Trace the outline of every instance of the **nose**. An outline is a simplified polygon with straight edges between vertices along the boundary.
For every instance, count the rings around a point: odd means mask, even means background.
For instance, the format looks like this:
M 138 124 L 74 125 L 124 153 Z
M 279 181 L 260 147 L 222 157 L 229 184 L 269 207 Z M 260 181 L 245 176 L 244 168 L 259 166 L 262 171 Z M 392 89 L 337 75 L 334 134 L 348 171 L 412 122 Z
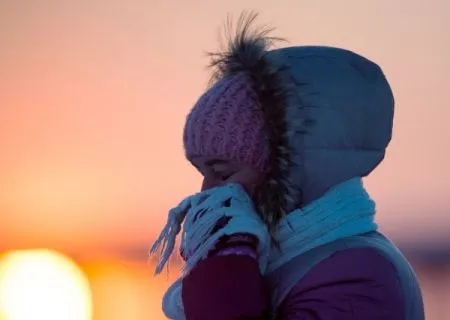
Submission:
M 215 187 L 220 185 L 222 183 L 218 183 L 215 179 L 208 178 L 210 177 L 205 177 L 203 180 L 201 188 L 201 191 L 204 191 Z

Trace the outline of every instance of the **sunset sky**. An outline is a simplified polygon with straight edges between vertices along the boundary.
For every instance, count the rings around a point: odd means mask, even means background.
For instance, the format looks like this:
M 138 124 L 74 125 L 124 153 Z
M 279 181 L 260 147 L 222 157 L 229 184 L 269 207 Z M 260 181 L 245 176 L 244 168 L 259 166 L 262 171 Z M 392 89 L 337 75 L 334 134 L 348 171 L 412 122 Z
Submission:
M 200 176 L 184 160 L 181 135 L 186 114 L 205 87 L 208 77 L 204 52 L 216 49 L 219 29 L 228 13 L 239 14 L 242 9 L 256 9 L 261 12 L 260 21 L 277 27 L 274 34 L 288 39 L 291 44 L 320 44 L 344 47 L 369 57 L 381 65 L 392 85 L 396 99 L 394 138 L 384 164 L 366 182 L 378 204 L 379 222 L 388 233 L 397 238 L 411 240 L 431 235 L 442 238 L 450 227 L 450 125 L 450 36 L 450 2 L 442 0 L 420 1 L 365 0 L 320 1 L 314 0 L 254 1 L 198 1 L 104 0 L 52 1 L 0 0 L 0 251 L 7 248 L 42 246 L 75 251 L 141 246 L 150 242 L 163 223 L 168 208 L 199 188 Z

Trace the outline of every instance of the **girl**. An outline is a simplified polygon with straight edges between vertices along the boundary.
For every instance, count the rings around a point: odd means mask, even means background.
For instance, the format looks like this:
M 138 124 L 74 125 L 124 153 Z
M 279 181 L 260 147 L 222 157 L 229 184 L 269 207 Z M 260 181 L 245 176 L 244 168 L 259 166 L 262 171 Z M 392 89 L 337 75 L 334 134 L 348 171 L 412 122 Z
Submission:
M 329 47 L 300 46 L 269 50 L 274 38 L 269 38 L 267 30 L 252 31 L 250 27 L 256 16 L 241 17 L 237 32 L 224 52 L 212 55 L 213 84 L 199 99 L 187 118 L 184 133 L 184 144 L 187 158 L 203 176 L 202 192 L 187 198 L 170 211 L 168 223 L 153 247 L 152 253 L 163 243 L 162 254 L 156 271 L 160 272 L 174 249 L 175 238 L 184 222 L 180 250 L 186 263 L 183 274 L 169 289 L 163 299 L 163 311 L 171 319 L 204 320 L 277 319 L 282 320 L 393 319 L 424 320 L 421 294 L 415 274 L 396 246 L 379 231 L 374 219 L 375 205 L 364 188 L 361 179 L 373 171 L 384 157 L 392 132 L 394 101 L 390 87 L 381 69 L 374 63 L 351 51 Z

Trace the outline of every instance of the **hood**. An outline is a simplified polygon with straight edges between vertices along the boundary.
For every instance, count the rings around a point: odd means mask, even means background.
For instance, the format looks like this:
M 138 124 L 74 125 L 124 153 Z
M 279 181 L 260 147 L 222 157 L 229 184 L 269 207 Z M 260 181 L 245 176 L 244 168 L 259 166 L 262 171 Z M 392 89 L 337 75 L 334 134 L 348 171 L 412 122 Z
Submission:
M 253 87 L 259 98 L 268 131 L 271 154 L 271 168 L 266 180 L 257 190 L 254 200 L 263 219 L 272 227 L 286 213 L 314 201 L 335 185 L 355 177 L 364 177 L 374 170 L 384 157 L 386 148 L 391 138 L 394 108 L 394 98 L 390 87 L 380 67 L 373 62 L 351 51 L 339 48 L 322 46 L 295 46 L 273 50 L 269 49 L 275 39 L 267 36 L 269 30 L 251 31 L 250 26 L 256 16 L 252 16 L 247 22 L 240 20 L 236 34 L 222 52 L 212 54 L 213 83 L 226 76 L 243 73 L 251 79 Z
M 267 58 L 277 65 L 290 92 L 286 99 L 284 108 L 290 158 L 290 166 L 286 179 L 302 193 L 294 196 L 298 199 L 297 204 L 306 204 L 320 197 L 330 188 L 348 179 L 367 176 L 382 161 L 391 138 L 394 112 L 394 98 L 390 87 L 380 67 L 373 62 L 351 51 L 333 47 L 307 46 L 285 48 L 268 52 Z M 302 122 L 303 129 L 297 132 L 298 121 Z

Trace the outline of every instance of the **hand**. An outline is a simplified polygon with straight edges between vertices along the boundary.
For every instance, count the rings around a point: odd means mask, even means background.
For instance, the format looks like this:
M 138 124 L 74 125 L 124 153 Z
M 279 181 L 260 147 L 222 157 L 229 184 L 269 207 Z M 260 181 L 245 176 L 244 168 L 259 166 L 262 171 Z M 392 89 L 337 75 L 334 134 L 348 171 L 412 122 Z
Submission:
M 186 215 L 183 230 L 181 244 L 181 250 L 186 260 L 186 273 L 199 261 L 207 257 L 221 239 L 238 234 L 248 234 L 256 238 L 257 250 L 267 252 L 269 247 L 270 239 L 267 228 L 257 214 L 252 201 L 242 187 L 237 184 L 229 184 L 224 186 L 206 190 L 195 197 L 191 203 L 191 206 Z
M 195 266 L 197 262 L 207 257 L 209 252 L 213 249 L 219 240 L 225 236 L 246 233 L 250 234 L 258 239 L 258 251 L 268 252 L 270 239 L 266 226 L 256 213 L 253 203 L 242 187 L 237 184 L 229 184 L 224 186 L 213 188 L 191 196 L 182 201 L 177 207 L 170 210 L 167 224 L 160 236 L 152 247 L 151 251 L 152 255 L 162 243 L 162 254 L 155 273 L 160 272 L 169 258 L 174 248 L 176 235 L 180 232 L 182 224 L 184 220 L 180 250 L 186 261 L 185 271 L 188 272 Z

